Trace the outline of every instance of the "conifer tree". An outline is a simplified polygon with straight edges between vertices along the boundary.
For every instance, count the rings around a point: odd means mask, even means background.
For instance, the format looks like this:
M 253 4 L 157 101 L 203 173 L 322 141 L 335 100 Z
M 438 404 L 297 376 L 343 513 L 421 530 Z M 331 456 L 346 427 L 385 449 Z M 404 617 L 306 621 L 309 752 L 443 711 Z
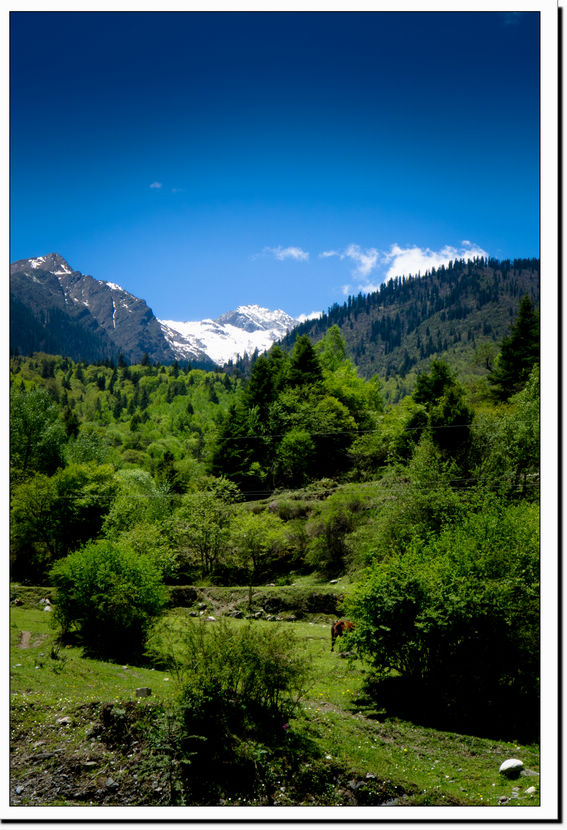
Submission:
M 493 388 L 493 395 L 499 400 L 506 400 L 521 390 L 525 385 L 534 366 L 539 363 L 539 320 L 529 296 L 525 295 L 520 302 L 518 314 L 510 333 L 503 338 L 499 357 L 495 366 L 488 378 Z

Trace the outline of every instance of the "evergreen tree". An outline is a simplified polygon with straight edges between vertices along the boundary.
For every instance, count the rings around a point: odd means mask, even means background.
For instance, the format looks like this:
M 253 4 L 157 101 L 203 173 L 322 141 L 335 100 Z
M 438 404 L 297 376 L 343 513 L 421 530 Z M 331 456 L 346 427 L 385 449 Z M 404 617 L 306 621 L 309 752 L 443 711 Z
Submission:
M 290 386 L 299 386 L 312 385 L 322 381 L 323 376 L 320 362 L 311 341 L 307 335 L 303 335 L 297 338 L 291 357 L 289 376 Z
M 503 338 L 501 345 L 501 351 L 495 367 L 488 378 L 493 388 L 493 395 L 499 400 L 506 400 L 521 390 L 526 383 L 533 367 L 539 363 L 539 344 L 540 340 L 538 316 L 529 297 L 525 295 L 521 300 L 516 320 L 509 335 Z

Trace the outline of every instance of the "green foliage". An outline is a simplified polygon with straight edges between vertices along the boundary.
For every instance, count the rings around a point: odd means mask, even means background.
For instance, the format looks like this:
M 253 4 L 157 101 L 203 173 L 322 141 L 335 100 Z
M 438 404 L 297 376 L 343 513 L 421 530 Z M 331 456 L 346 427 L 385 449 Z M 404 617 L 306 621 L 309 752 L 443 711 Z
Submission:
M 315 350 L 318 355 L 321 365 L 326 369 L 332 372 L 336 371 L 346 360 L 346 342 L 339 327 L 335 324 L 328 329 L 324 336 L 315 346 Z
M 24 476 L 34 472 L 44 473 L 50 476 L 63 464 L 63 446 L 66 439 L 65 425 L 59 419 L 58 407 L 45 389 L 41 388 L 26 389 L 21 385 L 11 390 L 10 401 L 10 441 L 11 463 L 15 474 Z
M 498 400 L 506 400 L 521 390 L 526 382 L 534 366 L 539 363 L 540 336 L 539 331 L 539 320 L 529 296 L 525 295 L 520 302 L 517 317 L 511 329 L 510 334 L 504 337 L 501 343 L 501 350 L 495 366 L 489 375 L 488 379 L 492 386 L 494 397 Z
M 309 478 L 309 474 L 315 459 L 316 453 L 315 443 L 306 429 L 293 428 L 285 433 L 277 449 L 274 470 L 274 477 L 277 482 L 285 486 L 302 486 Z
M 457 382 L 448 365 L 442 361 L 436 360 L 432 362 L 430 374 L 418 374 L 413 400 L 424 405 L 428 413 L 428 424 L 434 442 L 446 458 L 452 458 L 464 467 L 470 443 L 470 425 L 474 414 L 464 400 L 464 391 Z
M 205 491 L 185 494 L 172 516 L 168 531 L 181 549 L 185 568 L 191 568 L 191 564 L 198 564 L 202 575 L 210 575 L 214 570 L 221 554 L 225 551 L 229 534 L 228 522 L 232 511 L 230 505 L 223 499 L 219 498 L 212 492 Z
M 230 545 L 237 564 L 243 571 L 248 584 L 253 585 L 264 579 L 270 572 L 278 555 L 286 548 L 287 540 L 287 534 L 285 526 L 282 520 L 270 513 L 256 513 L 245 510 L 235 515 L 232 521 L 230 532 Z
M 285 738 L 284 721 L 292 715 L 305 692 L 309 674 L 309 666 L 304 649 L 293 633 L 276 626 L 230 625 L 225 619 L 212 623 L 191 621 L 172 631 L 171 620 L 157 625 L 149 641 L 148 651 L 162 666 L 164 662 L 178 675 L 181 689 L 174 716 L 179 726 L 176 735 L 176 754 L 185 765 L 186 775 L 181 777 L 183 787 L 190 795 L 192 803 L 215 803 L 221 791 L 242 794 L 262 788 L 269 765 L 265 761 Z
M 117 490 L 116 496 L 104 521 L 103 532 L 108 538 L 112 538 L 117 534 L 122 532 L 141 522 L 157 522 L 166 516 L 170 510 L 170 497 L 167 489 L 157 485 L 148 472 L 140 469 L 124 469 L 116 472 L 114 478 Z
M 116 491 L 112 469 L 109 465 L 75 464 L 61 470 L 51 477 L 39 474 L 13 487 L 11 497 L 11 560 L 14 578 L 29 580 L 43 580 L 51 563 L 65 555 L 75 547 L 97 536 L 100 532 Z
M 417 537 L 402 551 L 374 565 L 354 595 L 349 611 L 358 624 L 353 635 L 356 646 L 373 668 L 374 694 L 387 709 L 409 717 L 424 717 L 448 727 L 496 729 L 499 719 L 506 718 L 508 725 L 536 734 L 539 667 L 537 656 L 538 626 L 539 513 L 535 505 L 510 506 L 482 499 L 458 523 L 446 523 L 438 536 L 425 541 Z
M 301 386 L 309 386 L 321 382 L 323 377 L 321 365 L 310 339 L 305 335 L 298 337 L 292 351 L 288 374 L 289 382 L 292 387 Z
M 134 662 L 141 657 L 148 628 L 161 613 L 167 601 L 167 593 L 163 585 L 161 571 L 150 558 L 124 545 L 105 540 L 87 544 L 84 548 L 71 554 L 53 567 L 50 574 L 51 583 L 57 587 L 57 598 L 54 614 L 64 636 L 76 631 L 87 652 L 119 661 Z
M 473 453 L 476 474 L 484 487 L 512 498 L 522 497 L 537 498 L 539 480 L 540 412 L 539 367 L 535 366 L 523 390 L 510 398 L 507 406 L 495 411 L 484 412 L 476 417 L 473 428 Z
M 347 553 L 346 537 L 354 528 L 360 519 L 360 515 L 364 508 L 364 503 L 360 493 L 352 489 L 346 489 L 330 496 L 321 506 L 317 515 L 311 518 L 307 525 L 307 533 L 311 540 L 306 555 L 306 562 L 311 568 L 328 577 L 342 573 L 345 567 L 345 557 Z

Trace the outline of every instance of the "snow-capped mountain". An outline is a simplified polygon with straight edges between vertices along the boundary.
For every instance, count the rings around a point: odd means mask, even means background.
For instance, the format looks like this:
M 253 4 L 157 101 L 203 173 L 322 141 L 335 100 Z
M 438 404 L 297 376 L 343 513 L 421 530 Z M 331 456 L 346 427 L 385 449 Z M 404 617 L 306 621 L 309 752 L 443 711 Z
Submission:
M 276 341 L 297 325 L 298 321 L 280 309 L 272 311 L 257 305 L 243 305 L 232 311 L 226 312 L 215 320 L 190 321 L 180 322 L 169 320 L 160 320 L 164 336 L 178 359 L 189 359 L 189 350 L 198 349 L 220 365 L 245 354 L 252 355 L 257 348 L 260 353 L 266 350 Z

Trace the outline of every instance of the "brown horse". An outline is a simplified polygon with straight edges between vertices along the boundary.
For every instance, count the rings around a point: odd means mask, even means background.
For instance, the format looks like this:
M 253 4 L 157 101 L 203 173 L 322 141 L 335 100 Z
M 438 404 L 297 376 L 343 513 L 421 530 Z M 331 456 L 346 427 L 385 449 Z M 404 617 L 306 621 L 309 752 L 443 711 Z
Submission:
M 332 624 L 331 629 L 331 651 L 334 651 L 335 640 L 346 632 L 350 631 L 354 629 L 354 623 L 349 620 L 337 620 Z

